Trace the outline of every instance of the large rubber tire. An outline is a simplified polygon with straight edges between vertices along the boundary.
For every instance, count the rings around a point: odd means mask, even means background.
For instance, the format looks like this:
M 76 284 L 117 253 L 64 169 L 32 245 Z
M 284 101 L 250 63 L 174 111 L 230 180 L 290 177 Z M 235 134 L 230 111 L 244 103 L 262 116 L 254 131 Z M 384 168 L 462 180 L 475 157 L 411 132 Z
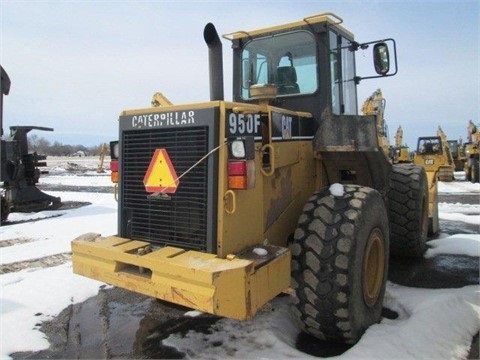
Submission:
M 10 211 L 7 200 L 4 195 L 0 195 L 0 204 L 1 222 L 2 222 L 6 221 L 9 215 Z
M 384 202 L 378 192 L 370 188 L 353 185 L 345 185 L 343 196 L 333 196 L 328 189 L 321 190 L 313 195 L 306 204 L 299 219 L 292 246 L 292 285 L 295 291 L 292 303 L 292 312 L 300 327 L 306 332 L 322 340 L 332 340 L 352 344 L 356 343 L 369 326 L 380 321 L 388 270 L 389 237 L 388 224 Z
M 475 159 L 472 166 L 471 175 L 471 182 L 474 183 L 478 183 L 480 180 L 480 164 L 478 159 Z
M 470 166 L 466 165 L 464 169 L 465 169 L 465 177 L 466 181 L 472 181 L 472 168 Z
M 388 192 L 388 199 L 387 203 L 390 226 L 390 251 L 392 256 L 413 257 L 421 257 L 427 249 L 426 243 L 429 226 L 429 213 L 428 186 L 425 171 L 423 167 L 412 164 L 393 164 L 390 180 L 390 188 Z

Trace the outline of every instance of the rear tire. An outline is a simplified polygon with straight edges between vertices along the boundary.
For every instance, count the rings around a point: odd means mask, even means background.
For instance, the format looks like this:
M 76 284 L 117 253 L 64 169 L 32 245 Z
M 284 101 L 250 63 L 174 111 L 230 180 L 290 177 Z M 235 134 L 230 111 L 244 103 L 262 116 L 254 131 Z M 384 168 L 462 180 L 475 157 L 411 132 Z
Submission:
M 390 188 L 388 194 L 388 216 L 390 224 L 390 246 L 392 256 L 415 257 L 421 257 L 426 250 L 426 243 L 429 226 L 429 213 L 428 186 L 425 172 L 422 167 L 412 164 L 396 164 L 392 166 L 392 173 L 390 179 Z M 432 228 L 437 224 L 432 224 Z
M 0 204 L 1 222 L 2 222 L 6 221 L 9 215 L 10 211 L 9 205 L 7 200 L 5 196 L 1 195 L 0 200 Z
M 480 175 L 480 164 L 478 159 L 476 159 L 473 164 L 472 166 L 471 175 L 471 182 L 476 183 L 480 182 L 479 181 Z
M 292 311 L 301 328 L 306 332 L 320 339 L 338 341 L 351 344 L 356 343 L 369 326 L 380 321 L 388 270 L 389 234 L 385 205 L 380 193 L 370 188 L 353 185 L 344 185 L 344 196 L 333 196 L 328 189 L 321 190 L 313 195 L 305 206 L 299 219 L 292 247 L 292 285 L 295 291 L 293 299 Z
M 472 179 L 472 168 L 468 165 L 466 165 L 464 169 L 465 169 L 465 175 L 466 181 L 470 181 L 471 183 Z
M 438 180 L 444 182 L 452 182 L 454 179 L 454 174 L 451 168 L 449 167 L 440 167 L 438 170 Z

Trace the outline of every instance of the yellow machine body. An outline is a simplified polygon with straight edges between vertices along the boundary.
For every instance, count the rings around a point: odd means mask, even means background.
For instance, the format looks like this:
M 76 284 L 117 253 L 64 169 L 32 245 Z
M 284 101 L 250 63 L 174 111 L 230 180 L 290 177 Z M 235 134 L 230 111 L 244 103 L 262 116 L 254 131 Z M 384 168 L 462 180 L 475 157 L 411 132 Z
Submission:
M 136 116 L 146 113 L 168 114 L 174 112 L 211 109 L 220 115 L 219 144 L 225 144 L 225 113 L 236 113 L 263 114 L 268 121 L 264 138 L 254 143 L 254 186 L 248 190 L 232 190 L 228 188 L 226 168 L 220 167 L 218 171 L 218 198 L 217 247 L 216 255 L 173 247 L 152 248 L 148 242 L 128 239 L 116 236 L 88 238 L 82 237 L 72 242 L 73 268 L 75 273 L 147 295 L 214 314 L 237 319 L 247 319 L 253 316 L 260 307 L 290 286 L 290 252 L 287 246 L 287 236 L 293 232 L 303 205 L 314 190 L 316 177 L 316 165 L 311 144 L 311 138 L 303 140 L 295 139 L 276 141 L 272 138 L 272 113 L 298 117 L 299 121 L 312 122 L 310 114 L 293 112 L 265 105 L 249 105 L 222 101 L 181 106 L 165 106 L 140 110 L 124 111 L 123 116 Z M 217 152 L 221 163 L 226 163 L 229 147 L 220 145 Z M 262 149 L 270 148 L 270 161 L 267 167 L 264 162 Z M 258 251 L 267 255 L 257 255 Z
M 281 292 L 291 292 L 297 317 L 304 330 L 318 337 L 354 343 L 370 325 L 379 321 L 386 286 L 390 235 L 387 210 L 389 196 L 399 204 L 404 186 L 397 178 L 404 175 L 397 171 L 394 178 L 383 114 L 385 105 L 380 89 L 368 98 L 359 116 L 356 87 L 362 79 L 394 76 L 397 71 L 395 42 L 392 38 L 358 44 L 351 33 L 340 25 L 344 21 L 333 13 L 307 16 L 299 21 L 252 31 L 237 31 L 223 36 L 232 42 L 233 58 L 232 102 L 224 100 L 222 46 L 214 25 L 210 23 L 205 26 L 203 35 L 209 51 L 210 101 L 192 104 L 174 105 L 159 92 L 154 95 L 150 107 L 124 111 L 120 114 L 118 142 L 110 147 L 118 150 L 112 177 L 118 180 L 118 233 L 112 236 L 86 235 L 72 241 L 72 260 L 75 273 L 153 297 L 217 315 L 237 319 L 250 319 L 265 304 Z M 375 75 L 362 77 L 355 74 L 355 52 L 371 48 Z M 407 219 L 414 229 L 410 242 L 421 242 L 426 238 L 425 215 Z M 408 166 L 405 170 L 409 187 L 425 189 L 423 169 Z M 420 204 L 424 197 L 421 190 L 411 202 Z M 394 219 L 395 225 L 405 224 L 401 215 Z
M 251 318 L 262 305 L 289 287 L 290 269 L 290 253 L 286 248 L 263 246 L 262 248 L 271 254 L 266 260 L 260 261 L 255 258 L 254 248 L 242 258 L 233 256 L 223 260 L 216 255 L 195 251 L 189 251 L 173 247 L 165 247 L 149 251 L 149 243 L 112 236 L 105 238 L 94 236 L 88 240 L 83 237 L 72 242 L 74 272 L 94 279 L 149 296 L 221 316 L 242 320 Z
M 445 148 L 443 144 L 442 137 L 438 136 L 433 136 L 429 137 L 422 137 L 418 139 L 418 146 L 413 159 L 414 164 L 424 167 L 427 176 L 429 193 L 429 234 L 437 234 L 439 230 L 438 205 L 438 181 L 453 181 L 454 177 L 454 169 L 449 148 Z

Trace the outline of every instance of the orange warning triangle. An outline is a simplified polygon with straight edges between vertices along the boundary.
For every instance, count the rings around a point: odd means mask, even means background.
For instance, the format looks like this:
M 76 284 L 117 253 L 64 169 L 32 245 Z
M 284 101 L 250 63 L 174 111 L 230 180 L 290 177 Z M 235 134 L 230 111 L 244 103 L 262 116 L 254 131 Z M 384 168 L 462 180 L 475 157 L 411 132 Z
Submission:
M 144 185 L 147 192 L 156 193 L 154 192 L 170 193 L 174 193 L 178 186 L 179 181 L 166 149 L 156 149 L 153 155 L 150 163 L 143 180 Z

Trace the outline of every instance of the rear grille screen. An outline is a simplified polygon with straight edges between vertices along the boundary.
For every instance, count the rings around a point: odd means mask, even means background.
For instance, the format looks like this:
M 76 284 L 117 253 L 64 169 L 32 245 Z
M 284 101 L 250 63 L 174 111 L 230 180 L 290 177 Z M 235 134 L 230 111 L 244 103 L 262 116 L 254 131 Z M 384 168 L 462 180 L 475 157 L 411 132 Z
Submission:
M 120 217 L 122 236 L 134 239 L 144 240 L 161 245 L 170 245 L 190 249 L 206 251 L 208 232 L 207 210 L 208 204 L 208 161 L 203 161 L 181 178 L 176 192 L 170 195 L 170 200 L 149 199 L 144 187 L 143 180 L 155 150 L 162 148 L 166 149 L 177 175 L 180 176 L 208 152 L 208 127 L 192 127 L 155 130 L 140 130 L 124 131 L 122 135 L 121 182 L 120 187 L 121 195 L 120 204 L 122 211 Z

